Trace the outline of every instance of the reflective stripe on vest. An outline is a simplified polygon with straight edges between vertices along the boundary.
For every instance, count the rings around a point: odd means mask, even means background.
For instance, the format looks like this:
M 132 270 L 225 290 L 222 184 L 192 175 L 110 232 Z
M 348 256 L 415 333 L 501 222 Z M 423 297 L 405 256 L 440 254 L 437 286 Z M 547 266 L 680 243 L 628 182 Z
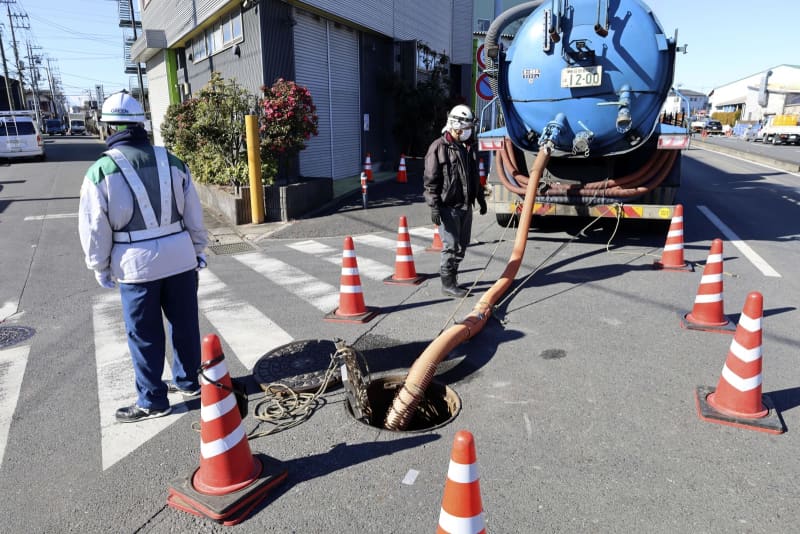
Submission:
M 171 224 L 172 206 L 172 186 L 170 169 L 166 149 L 162 147 L 153 147 L 156 160 L 159 179 L 161 212 L 160 224 L 151 205 L 147 191 L 137 172 L 119 149 L 111 149 L 105 152 L 110 157 L 114 160 L 132 191 L 146 228 L 141 230 L 125 231 L 113 231 L 113 241 L 117 243 L 130 243 L 157 238 L 181 232 L 185 228 L 182 219 Z

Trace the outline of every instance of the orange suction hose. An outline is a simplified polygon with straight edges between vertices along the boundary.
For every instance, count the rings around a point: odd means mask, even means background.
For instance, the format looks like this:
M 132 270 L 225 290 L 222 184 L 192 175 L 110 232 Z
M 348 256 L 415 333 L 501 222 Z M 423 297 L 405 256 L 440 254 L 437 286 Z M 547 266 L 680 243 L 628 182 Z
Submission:
M 483 296 L 466 318 L 441 333 L 424 351 L 411 367 L 403 386 L 398 392 L 385 418 L 385 428 L 392 430 L 405 430 L 413 417 L 415 411 L 436 371 L 438 365 L 454 348 L 476 335 L 485 325 L 495 304 L 510 287 L 520 267 L 528 239 L 528 233 L 532 218 L 532 212 L 539 181 L 547 165 L 552 148 L 548 145 L 541 148 L 534 162 L 531 176 L 528 182 L 522 210 L 511 256 L 501 276 Z M 497 151 L 498 165 L 502 166 L 504 157 L 502 151 Z

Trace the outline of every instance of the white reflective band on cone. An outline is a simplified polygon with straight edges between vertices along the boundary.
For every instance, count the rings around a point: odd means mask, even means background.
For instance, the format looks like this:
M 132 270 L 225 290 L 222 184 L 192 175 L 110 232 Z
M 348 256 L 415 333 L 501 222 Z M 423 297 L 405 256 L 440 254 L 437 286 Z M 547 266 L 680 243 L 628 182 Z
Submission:
M 343 293 L 362 293 L 362 289 L 361 286 L 346 286 L 342 285 L 341 287 L 340 285 L 340 292 Z
M 450 460 L 448 471 L 448 478 L 454 482 L 463 483 L 471 483 L 478 480 L 478 475 L 477 464 L 460 464 Z
M 201 420 L 207 422 L 215 420 L 228 413 L 233 409 L 237 407 L 237 404 L 235 394 L 231 393 L 218 402 L 207 406 L 201 406 Z
M 478 534 L 485 530 L 485 523 L 483 513 L 470 518 L 461 518 L 452 515 L 441 509 L 439 521 L 439 526 L 445 531 L 451 534 Z
M 208 443 L 201 442 L 200 451 L 202 457 L 207 459 L 224 453 L 236 446 L 242 439 L 245 439 L 245 432 L 242 424 L 240 423 L 236 429 L 228 435 L 223 438 L 218 439 Z
M 734 388 L 741 392 L 749 391 L 759 386 L 762 382 L 762 377 L 760 373 L 757 376 L 746 379 L 738 376 L 725 365 L 721 373 L 723 378 Z
M 746 348 L 741 345 L 734 339 L 731 343 L 730 350 L 736 357 L 746 363 L 749 363 L 760 358 L 762 354 L 761 345 L 755 348 L 749 349 Z

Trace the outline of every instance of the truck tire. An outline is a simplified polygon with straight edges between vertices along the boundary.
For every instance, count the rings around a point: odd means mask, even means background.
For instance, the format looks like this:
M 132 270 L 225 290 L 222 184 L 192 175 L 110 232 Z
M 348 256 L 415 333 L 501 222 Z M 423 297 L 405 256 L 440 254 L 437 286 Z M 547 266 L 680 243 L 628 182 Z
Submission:
M 776 135 L 773 135 L 771 139 L 771 143 L 774 145 L 778 145 L 781 144 L 780 138 L 779 135 L 775 134 Z
M 504 213 L 496 213 L 496 218 L 498 225 L 504 228 L 508 226 L 513 227 L 518 227 L 519 220 L 516 214 Z

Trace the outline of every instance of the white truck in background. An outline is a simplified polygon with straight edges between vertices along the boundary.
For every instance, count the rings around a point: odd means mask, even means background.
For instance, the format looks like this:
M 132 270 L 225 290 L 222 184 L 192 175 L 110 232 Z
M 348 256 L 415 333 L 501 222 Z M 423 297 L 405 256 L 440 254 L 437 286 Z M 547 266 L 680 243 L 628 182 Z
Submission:
M 83 113 L 70 113 L 69 118 L 68 133 L 71 135 L 86 135 L 85 114 Z
M 798 115 L 778 115 L 759 131 L 755 140 L 761 140 L 765 144 L 770 143 L 774 145 L 783 144 L 791 144 L 800 145 L 800 125 L 798 125 Z

